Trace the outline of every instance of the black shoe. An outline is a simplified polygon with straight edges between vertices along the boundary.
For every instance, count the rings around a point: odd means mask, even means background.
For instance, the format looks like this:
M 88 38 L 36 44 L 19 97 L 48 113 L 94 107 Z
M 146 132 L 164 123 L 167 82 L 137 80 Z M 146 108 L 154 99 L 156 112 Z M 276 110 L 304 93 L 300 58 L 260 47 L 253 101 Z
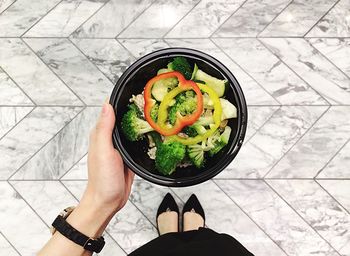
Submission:
M 185 204 L 183 208 L 182 217 L 184 220 L 184 214 L 187 212 L 194 212 L 198 214 L 202 217 L 204 221 L 204 226 L 205 224 L 205 214 L 203 208 L 200 203 L 198 199 L 195 194 L 192 194 Z
M 158 223 L 158 219 L 159 215 L 165 212 L 173 211 L 177 213 L 179 217 L 179 209 L 177 204 L 175 200 L 171 194 L 169 193 L 167 193 L 161 203 L 158 209 L 156 218 L 158 233 L 159 233 Z

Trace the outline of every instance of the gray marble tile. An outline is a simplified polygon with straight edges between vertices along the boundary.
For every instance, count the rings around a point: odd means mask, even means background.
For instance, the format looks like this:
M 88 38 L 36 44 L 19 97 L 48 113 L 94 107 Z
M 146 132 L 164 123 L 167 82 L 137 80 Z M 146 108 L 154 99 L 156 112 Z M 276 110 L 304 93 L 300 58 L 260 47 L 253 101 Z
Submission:
M 24 37 L 67 37 L 95 12 L 104 5 L 107 0 L 63 0 L 51 11 L 29 30 L 24 34 Z
M 265 30 L 259 35 L 263 37 L 276 36 L 304 36 L 318 21 L 336 2 L 338 0 L 310 0 L 306 1 L 300 0 L 295 0 L 281 13 L 277 17 L 273 22 L 269 24 Z
M 288 153 L 284 155 L 280 162 L 276 164 L 267 177 L 272 178 L 314 178 L 318 173 L 346 142 L 350 137 L 350 107 L 340 106 L 334 106 L 329 109 L 316 123 L 308 132 Z
M 309 42 L 301 38 L 265 38 L 260 40 L 301 77 L 326 99 L 331 103 L 336 105 L 339 104 L 350 104 L 350 80 L 313 47 Z
M 278 105 L 279 103 L 269 94 L 255 81 L 249 76 L 234 62 L 219 48 L 209 39 L 166 39 L 166 42 L 172 47 L 184 47 L 193 48 L 204 52 L 216 58 L 220 61 L 233 73 L 235 77 L 238 81 L 244 93 L 248 105 Z
M 49 229 L 35 213 L 30 208 L 16 191 L 6 182 L 2 181 L 0 184 L 0 199 L 1 203 L 0 208 L 0 220 L 1 218 L 0 227 L 1 233 L 8 239 L 21 255 L 35 256 L 36 253 L 48 239 L 50 235 Z
M 350 178 L 350 167 L 349 169 L 350 163 L 350 141 L 348 141 L 344 146 L 335 156 L 320 172 L 317 176 L 317 178 Z
M 317 25 L 312 28 L 310 32 L 305 36 L 309 37 L 346 37 L 350 36 L 350 0 L 340 0 L 317 24 Z
M 16 180 L 35 179 L 39 180 L 42 179 L 57 179 L 64 175 L 71 167 L 85 155 L 88 150 L 88 142 L 90 130 L 94 127 L 100 111 L 100 107 L 87 107 L 80 113 L 57 134 L 56 134 L 52 140 L 43 147 L 10 178 Z
M 253 77 L 276 99 L 281 103 L 285 105 L 293 105 L 297 104 L 304 105 L 327 105 L 328 103 L 316 92 L 307 84 L 266 48 L 257 39 L 214 39 L 217 44 L 234 60 Z
M 199 2 L 191 12 L 183 19 L 172 29 L 166 35 L 166 37 L 173 38 L 181 38 L 204 37 L 208 37 L 212 35 L 227 18 L 240 7 L 244 0 L 233 0 L 229 1 L 223 0 L 203 0 Z
M 4 255 L 9 256 L 19 256 L 19 255 L 11 245 L 0 232 L 0 250 Z
M 13 3 L 17 0 L 0 0 L 0 13 L 4 11 L 6 9 Z
M 19 122 L 34 108 L 32 107 L 0 107 L 0 139 Z
M 185 203 L 192 193 L 195 193 L 203 206 L 206 216 L 206 225 L 210 228 L 219 233 L 225 233 L 231 235 L 244 245 L 249 250 L 256 255 L 286 255 L 242 210 L 212 181 L 208 181 L 203 184 L 185 188 L 176 188 L 172 189 Z
M 61 1 L 59 0 L 49 0 L 51 1 L 43 0 L 38 0 L 34 1 L 28 0 L 18 0 L 13 4 L 5 11 L 0 15 L 0 37 L 11 37 L 20 36 L 24 33 L 42 17 L 51 9 Z
M 121 44 L 114 39 L 72 39 L 73 43 L 88 57 L 90 61 L 96 65 L 114 84 L 118 80 L 121 75 L 127 68 L 135 59 Z
M 89 19 L 72 34 L 73 37 L 103 38 L 114 38 L 124 29 L 152 3 L 152 0 L 130 0 L 126 1 L 122 0 L 110 0 L 107 4 L 103 6 L 100 10 Z
M 82 103 L 68 88 L 59 78 L 55 76 L 49 68 L 25 45 L 21 39 L 15 38 L 9 39 L 0 39 L 0 65 L 9 75 L 28 95 L 36 104 L 55 105 L 53 104 L 76 105 L 82 105 Z
M 120 38 L 156 38 L 164 36 L 167 32 L 189 12 L 200 0 L 155 0 L 151 6 L 147 9 L 118 36 Z
M 221 173 L 216 178 L 260 178 L 264 176 L 303 135 L 327 109 L 327 107 L 319 106 L 305 106 L 291 107 L 283 106 L 273 114 L 273 115 L 265 124 L 242 148 L 231 164 Z
M 350 211 L 350 180 L 328 180 L 320 179 L 316 181 L 341 204 L 349 213 Z
M 81 109 L 80 107 L 37 107 L 21 122 L 3 138 L 0 140 L 0 162 L 2 163 L 0 167 L 0 179 L 6 179 L 25 163 L 33 155 L 73 118 L 74 118 Z
M 243 36 L 255 37 L 281 12 L 292 0 L 280 0 L 276 1 L 266 0 L 249 0 L 244 2 L 243 6 L 236 11 L 220 28 L 214 35 L 216 37 L 237 37 Z
M 64 180 L 87 180 L 88 178 L 87 156 L 88 155 L 85 155 L 82 159 L 77 162 L 67 173 L 63 175 L 61 179 Z
M 32 101 L 27 97 L 8 76 L 0 67 L 0 88 L 1 92 L 0 97 L 0 105 L 26 105 L 30 106 L 33 105 Z
M 134 57 L 139 58 L 145 55 L 154 51 L 169 47 L 169 45 L 162 39 L 119 39 L 118 41 L 131 53 L 132 53 Z
M 93 64 L 67 39 L 27 39 L 25 40 L 41 59 L 77 94 L 83 102 L 89 105 L 101 105 L 109 96 L 114 86 L 103 74 L 97 67 Z
M 339 39 L 335 38 L 312 38 L 308 40 L 313 46 L 331 61 L 342 71 L 350 78 L 350 59 L 347 57 L 350 56 L 350 38 L 343 38 Z
M 156 229 L 133 204 L 129 201 L 121 211 L 116 214 L 109 224 L 107 228 L 108 233 L 110 234 L 127 253 L 130 253 L 144 244 L 158 236 Z M 62 181 L 66 186 L 77 198 L 81 198 L 83 192 L 86 185 L 86 181 Z
M 350 215 L 330 196 L 313 180 L 269 180 L 268 182 L 278 193 L 283 198 L 287 201 L 289 205 L 295 209 L 306 221 L 310 225 L 325 239 L 329 242 L 331 246 L 337 250 L 342 255 L 350 255 Z
M 240 205 L 245 212 L 286 252 L 289 256 L 309 255 L 328 256 L 339 255 L 336 251 L 311 228 L 302 218 L 269 187 L 261 180 L 221 180 L 216 182 L 236 203 Z

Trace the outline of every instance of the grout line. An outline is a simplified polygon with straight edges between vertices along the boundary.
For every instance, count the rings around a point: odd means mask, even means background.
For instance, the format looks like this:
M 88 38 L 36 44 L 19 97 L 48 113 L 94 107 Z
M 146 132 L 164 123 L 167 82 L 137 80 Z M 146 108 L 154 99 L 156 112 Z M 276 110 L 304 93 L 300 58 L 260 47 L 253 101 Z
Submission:
M 228 16 L 228 18 L 223 21 L 208 37 L 207 38 L 211 39 L 217 31 L 219 31 L 224 24 L 230 19 L 232 19 L 230 18 L 234 16 L 233 15 L 237 13 L 237 11 L 241 9 L 243 6 L 248 0 L 243 1 L 239 6 L 238 6 L 236 10 L 234 10 L 232 14 Z
M 279 105 L 283 105 L 279 100 L 274 97 L 273 96 L 270 92 L 265 89 L 267 88 L 264 88 L 260 82 L 259 82 L 251 75 L 237 62 L 224 50 L 214 41 L 216 40 L 210 39 L 213 43 L 217 47 L 231 60 L 247 75 L 260 86 L 262 90 L 263 90 L 275 100 Z
M 294 0 L 291 0 L 280 12 L 276 14 L 276 15 L 271 21 L 267 23 L 263 29 L 256 35 L 256 38 L 260 37 L 260 33 L 261 34 L 265 31 L 267 27 L 271 25 L 276 19 L 278 17 L 292 4 Z
M 134 55 L 124 44 L 120 42 L 118 38 L 114 38 L 114 39 L 122 48 L 128 52 L 131 57 L 133 57 L 134 61 L 133 59 L 134 62 L 137 58 L 139 58 L 143 56 L 137 57 L 139 56 L 134 56 Z
M 341 0 L 337 0 L 330 8 L 330 9 L 323 14 L 315 23 L 303 36 L 303 37 L 307 37 L 306 36 L 319 22 L 333 9 L 340 1 Z
M 14 251 L 18 253 L 18 255 L 22 256 L 22 255 L 10 241 L 4 234 L 4 232 L 3 234 L 0 230 L 0 233 L 8 243 L 14 250 Z
M 157 231 L 157 226 L 142 212 L 144 211 L 140 211 L 142 210 L 138 208 L 135 203 L 132 202 L 132 199 L 131 201 L 129 197 L 128 201 L 141 213 L 141 215 L 154 227 Z
M 120 35 L 130 27 L 131 25 L 132 24 L 146 11 L 157 1 L 155 0 L 153 0 L 148 6 L 137 15 L 136 15 L 132 21 L 131 20 L 129 24 L 128 24 L 119 32 L 117 34 L 114 38 L 118 38 L 119 36 Z
M 305 223 L 306 224 L 323 240 L 340 256 L 342 255 L 325 239 L 308 221 L 306 221 L 304 217 L 302 217 L 300 213 L 290 204 L 271 186 L 268 182 L 264 180 L 264 182 L 272 191 L 273 192 L 293 210 Z
M 339 153 L 349 142 L 350 144 L 350 137 L 336 152 L 325 164 L 317 173 L 314 177 L 314 179 L 317 179 L 318 177 L 321 173 L 329 164 Z
M 17 0 L 16 0 L 13 2 L 2 11 L 0 12 L 0 16 L 1 15 L 7 11 L 13 4 L 17 2 Z M 0 231 L 0 233 L 1 233 L 1 232 Z
M 276 242 L 270 235 L 266 233 L 264 229 L 258 224 L 255 221 L 248 213 L 244 210 L 243 209 L 238 203 L 236 203 L 234 199 L 225 191 L 213 180 L 213 183 L 229 198 L 234 204 L 235 205 L 241 210 L 243 214 L 247 216 L 264 234 L 278 247 L 287 255 L 288 255 L 286 251 L 277 243 Z
M 113 237 L 105 228 L 104 233 L 108 234 L 110 238 L 114 241 L 121 250 L 127 255 L 127 253 L 124 249 Z M 72 197 L 76 199 L 78 204 L 80 201 L 68 188 L 60 179 L 59 181 L 64 188 L 68 191 L 68 193 L 72 195 Z M 70 180 L 73 181 L 81 181 L 79 180 Z
M 205 36 L 200 36 L 198 37 L 192 37 L 188 38 L 178 37 L 166 37 L 166 39 L 179 39 L 177 40 L 186 39 L 238 39 L 240 38 L 245 39 L 257 39 L 257 37 L 255 36 L 225 36 L 215 37 L 209 38 Z M 54 38 L 61 39 L 71 38 L 72 37 L 62 36 L 40 36 L 36 37 L 30 36 L 25 36 L 21 38 L 23 38 L 28 39 L 42 39 L 46 38 L 50 39 Z M 293 38 L 305 38 L 301 36 L 262 36 L 258 38 L 265 39 L 272 38 L 280 38 L 284 39 Z M 350 37 L 350 36 L 344 36 L 346 37 L 338 36 L 317 36 L 313 37 L 306 37 L 306 39 L 313 38 L 318 38 L 323 39 L 321 38 L 343 39 L 349 39 Z M 107 37 L 108 36 L 104 37 L 74 37 L 73 38 L 74 39 L 114 39 L 118 37 Z M 120 39 L 161 39 L 163 38 L 155 37 L 119 37 L 117 38 Z M 0 39 L 19 39 L 19 37 L 13 36 L 0 36 Z
M 36 106 L 32 106 L 32 109 L 19 121 L 13 126 L 4 134 L 0 137 L 0 141 L 6 136 L 16 127 L 26 118 L 27 118 L 29 114 L 30 114 L 37 108 Z M 30 107 L 29 105 L 28 107 Z
M 63 81 L 61 77 L 56 74 L 57 73 L 53 71 L 52 68 L 48 66 L 46 62 L 36 53 L 26 41 L 22 38 L 21 39 L 23 42 L 37 57 L 51 72 L 53 74 L 67 87 L 67 89 L 73 93 L 82 104 L 83 102 L 83 106 L 86 107 L 87 104 L 86 104 L 74 90 Z
M 87 152 L 80 158 L 78 159 L 80 160 L 75 161 L 71 167 L 64 173 L 58 177 L 58 180 L 61 180 L 67 173 L 68 175 L 68 172 L 72 170 L 84 157 L 89 153 Z
M 313 122 L 310 126 L 299 138 L 295 143 L 293 143 L 289 149 L 284 153 L 283 154 L 271 167 L 266 173 L 263 177 L 264 180 L 268 175 L 279 162 L 296 146 L 307 133 L 308 135 L 308 133 L 321 118 L 327 113 L 330 108 L 330 106 L 328 106 L 326 110 Z
M 187 13 L 186 11 L 186 14 L 172 26 L 169 29 L 161 38 L 163 39 L 167 37 L 165 36 L 168 35 L 179 23 L 193 11 L 202 1 L 203 0 L 199 0 Z
M 33 158 L 47 145 L 60 133 L 61 133 L 64 128 L 69 124 L 80 114 L 86 109 L 86 107 L 82 107 L 82 109 L 70 120 L 57 132 L 46 142 L 33 154 L 26 160 L 24 162 L 21 166 L 8 177 L 7 181 L 10 181 L 13 176 L 24 166 Z
M 88 21 L 96 14 L 104 7 L 106 7 L 104 6 L 112 0 L 108 0 L 104 3 L 86 19 L 85 20 L 85 21 L 78 26 L 75 30 L 70 33 L 67 37 L 70 37 L 79 29 Z
M 36 21 L 27 29 L 18 37 L 21 38 L 36 25 L 45 17 L 54 9 L 61 3 L 65 0 L 60 0 L 58 3 L 51 8 L 41 17 Z
M 282 63 L 291 71 L 307 85 L 316 93 L 326 102 L 328 103 L 328 107 L 329 106 L 333 105 L 325 98 L 326 96 L 322 94 L 317 90 L 300 75 L 292 68 L 281 58 L 276 54 L 263 42 L 264 41 L 259 40 L 263 38 L 259 38 L 258 41 Z
M 338 204 L 344 209 L 347 214 L 350 214 L 350 211 L 346 209 L 347 208 L 343 206 L 330 192 L 326 189 L 316 180 L 313 181 L 316 182 L 321 188 L 323 190 Z

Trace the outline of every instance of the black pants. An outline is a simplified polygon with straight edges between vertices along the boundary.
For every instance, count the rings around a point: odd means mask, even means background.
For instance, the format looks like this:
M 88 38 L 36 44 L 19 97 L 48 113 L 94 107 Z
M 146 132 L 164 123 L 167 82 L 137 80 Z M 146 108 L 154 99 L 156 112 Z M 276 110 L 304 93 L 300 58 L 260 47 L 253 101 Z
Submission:
M 211 256 L 215 255 L 226 256 L 254 256 L 236 240 L 232 237 L 226 234 L 219 234 L 209 229 L 201 228 L 198 230 L 179 233 L 169 233 L 161 236 L 153 240 L 131 253 L 129 256 L 176 256 L 180 255 L 201 256 Z

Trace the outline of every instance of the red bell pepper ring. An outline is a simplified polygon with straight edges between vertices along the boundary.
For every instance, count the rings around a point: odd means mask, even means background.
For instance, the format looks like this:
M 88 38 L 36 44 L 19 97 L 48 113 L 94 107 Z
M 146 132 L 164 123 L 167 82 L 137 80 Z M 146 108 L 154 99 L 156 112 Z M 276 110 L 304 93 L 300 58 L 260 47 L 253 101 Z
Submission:
M 203 96 L 199 88 L 196 83 L 190 80 L 186 80 L 182 74 L 176 71 L 171 72 L 163 73 L 154 77 L 148 81 L 144 89 L 144 98 L 145 102 L 144 109 L 145 118 L 152 128 L 164 136 L 169 136 L 177 134 L 186 126 L 192 125 L 199 118 L 203 111 Z M 183 116 L 179 115 L 174 125 L 170 127 L 165 124 L 167 117 L 167 109 L 171 100 L 178 94 L 182 92 L 188 90 L 192 90 L 196 93 L 197 97 L 197 106 L 196 110 L 192 113 L 188 115 Z M 159 107 L 158 118 L 156 123 L 151 117 L 151 110 L 156 102 L 152 97 L 151 91 L 154 83 L 162 79 L 170 78 L 175 76 L 179 82 L 177 87 L 176 87 L 165 96 Z

